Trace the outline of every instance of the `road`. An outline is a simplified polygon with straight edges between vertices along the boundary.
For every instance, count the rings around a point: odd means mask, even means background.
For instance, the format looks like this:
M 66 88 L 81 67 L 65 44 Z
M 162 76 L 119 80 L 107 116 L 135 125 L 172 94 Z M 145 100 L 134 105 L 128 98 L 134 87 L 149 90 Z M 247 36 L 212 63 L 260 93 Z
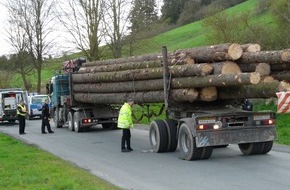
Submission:
M 121 153 L 120 149 L 120 145 L 122 130 L 103 130 L 99 127 L 92 128 L 89 132 L 77 133 L 69 131 L 67 128 L 54 128 L 55 133 L 51 134 L 41 134 L 40 126 L 41 120 L 27 121 L 26 135 L 18 135 L 18 125 L 0 124 L 0 132 L 8 134 L 29 144 L 35 145 L 59 157 L 72 163 L 109 182 L 118 186 L 123 189 L 142 190 L 173 190 L 177 189 L 181 190 L 186 189 L 219 190 L 261 190 L 290 190 L 290 147 L 286 146 L 275 145 L 271 152 L 266 155 L 243 156 L 236 145 L 231 145 L 226 148 L 220 148 L 214 149 L 212 156 L 209 160 L 193 161 L 180 160 L 178 150 L 172 153 L 153 153 L 150 148 L 149 137 L 148 131 L 138 127 L 132 130 L 132 137 L 131 144 L 135 151 L 128 153 Z

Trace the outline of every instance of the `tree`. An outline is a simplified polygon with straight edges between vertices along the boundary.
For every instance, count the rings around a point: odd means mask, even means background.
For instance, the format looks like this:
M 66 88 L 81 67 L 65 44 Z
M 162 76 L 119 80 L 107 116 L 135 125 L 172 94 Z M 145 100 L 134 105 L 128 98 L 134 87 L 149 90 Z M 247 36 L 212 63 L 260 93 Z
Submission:
M 89 61 L 97 60 L 101 58 L 101 52 L 99 48 L 103 34 L 103 32 L 101 29 L 101 21 L 103 17 L 103 11 L 102 7 L 104 7 L 104 0 L 71 0 L 67 1 L 63 1 L 59 8 L 59 20 L 63 25 L 67 33 L 70 34 L 71 38 L 68 37 L 67 41 L 73 44 L 86 56 Z
M 54 4 L 54 0 L 12 0 L 7 3 L 6 7 L 8 8 L 10 16 L 10 20 L 11 26 L 13 26 L 16 32 L 12 31 L 14 30 L 9 31 L 11 44 L 14 48 L 16 53 L 14 57 L 12 56 L 17 62 L 21 61 L 24 65 L 18 71 L 22 72 L 22 77 L 25 77 L 25 73 L 30 70 L 29 63 L 28 66 L 26 61 L 32 63 L 37 72 L 37 92 L 40 92 L 41 88 L 41 75 L 42 67 L 44 62 L 43 58 L 49 51 L 51 47 L 53 40 L 49 39 L 49 35 L 53 30 L 53 15 L 52 13 Z M 27 82 L 25 78 L 23 78 L 25 86 L 27 86 Z
M 156 0 L 134 0 L 132 8 L 130 13 L 130 17 L 131 27 L 130 26 L 131 32 L 133 34 L 141 31 L 145 29 L 146 30 L 150 30 L 150 25 L 157 21 L 158 19 L 156 7 Z
M 175 24 L 177 22 L 182 11 L 186 2 L 190 0 L 163 0 L 164 3 L 161 10 L 163 19 L 169 19 L 169 23 L 173 23 Z
M 105 42 L 106 40 L 108 46 L 111 51 L 114 58 L 118 58 L 122 56 L 122 49 L 124 45 L 124 38 L 127 33 L 128 33 L 128 29 L 127 27 L 129 19 L 129 13 L 128 8 L 130 0 L 107 0 L 104 2 L 106 2 L 103 7 L 105 14 L 103 14 L 103 29 L 105 32 Z

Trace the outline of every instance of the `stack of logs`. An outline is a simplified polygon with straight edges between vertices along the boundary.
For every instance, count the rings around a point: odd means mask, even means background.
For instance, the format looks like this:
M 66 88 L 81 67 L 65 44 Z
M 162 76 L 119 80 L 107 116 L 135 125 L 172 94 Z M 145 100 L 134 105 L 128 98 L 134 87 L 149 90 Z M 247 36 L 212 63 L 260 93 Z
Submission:
M 176 102 L 193 102 L 237 99 L 254 98 L 267 98 L 276 97 L 276 92 L 285 91 L 290 91 L 290 49 L 267 51 L 261 51 L 259 44 L 246 44 L 242 45 L 233 43 L 235 44 L 222 44 L 179 50 L 167 54 L 170 76 L 170 99 Z M 163 59 L 162 54 L 151 54 L 133 57 L 91 62 L 84 63 L 78 72 L 72 75 L 73 83 L 74 99 L 80 102 L 89 103 L 122 104 L 128 97 L 132 97 L 138 103 L 159 103 L 164 102 Z

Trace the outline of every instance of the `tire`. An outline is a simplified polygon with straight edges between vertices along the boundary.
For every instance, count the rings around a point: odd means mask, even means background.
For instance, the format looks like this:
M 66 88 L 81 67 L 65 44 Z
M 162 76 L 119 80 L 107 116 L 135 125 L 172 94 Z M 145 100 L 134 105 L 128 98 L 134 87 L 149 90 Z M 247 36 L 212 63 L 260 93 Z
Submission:
M 58 109 L 54 111 L 54 118 L 53 116 L 54 126 L 57 128 L 61 128 L 62 126 L 60 123 L 59 118 Z
M 162 152 L 166 152 L 168 144 L 168 138 L 167 129 L 164 122 L 161 120 L 156 120 L 152 122 L 151 121 L 149 133 L 150 143 L 152 148 L 154 152 L 160 153 Z
M 273 145 L 273 141 L 266 141 L 268 142 L 263 142 L 262 151 L 261 149 L 261 154 L 266 154 L 271 151 Z
M 261 154 L 263 145 L 263 142 L 256 142 L 254 143 L 246 143 L 240 144 L 238 145 L 241 152 L 245 155 Z
M 74 112 L 70 111 L 67 116 L 68 124 L 68 128 L 70 131 L 74 131 L 74 124 L 73 113 Z
M 75 112 L 73 117 L 74 123 L 74 129 L 76 133 L 81 132 L 81 125 L 80 127 L 81 121 L 81 116 L 80 112 Z
M 201 148 L 201 158 L 199 159 L 207 159 L 211 157 L 214 147 L 210 146 L 206 147 Z
M 176 134 L 177 136 L 177 127 L 175 122 L 173 121 L 175 120 L 166 119 L 164 120 L 163 121 L 167 129 L 168 137 L 167 153 L 168 152 L 174 152 L 176 149 L 178 144 L 178 140 Z
M 195 136 L 194 138 L 187 124 L 186 123 L 182 123 L 179 130 L 179 147 L 180 153 L 183 159 L 188 160 L 197 160 L 201 159 L 202 153 L 202 149 L 196 147 Z

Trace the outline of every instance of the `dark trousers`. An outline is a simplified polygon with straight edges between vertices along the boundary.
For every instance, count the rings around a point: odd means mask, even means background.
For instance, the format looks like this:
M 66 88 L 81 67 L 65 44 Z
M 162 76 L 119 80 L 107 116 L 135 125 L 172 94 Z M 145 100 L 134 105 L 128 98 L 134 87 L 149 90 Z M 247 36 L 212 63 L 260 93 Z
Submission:
M 130 149 L 131 148 L 130 141 L 131 136 L 130 129 L 123 129 L 123 132 L 121 144 L 121 149 L 125 149 L 125 144 L 127 145 L 127 149 Z
M 48 118 L 42 118 L 42 122 L 41 131 L 43 133 L 45 133 L 45 126 L 47 126 L 47 128 L 48 132 L 52 132 L 50 124 Z
M 23 134 L 25 131 L 25 116 L 18 115 L 19 127 L 19 134 Z

